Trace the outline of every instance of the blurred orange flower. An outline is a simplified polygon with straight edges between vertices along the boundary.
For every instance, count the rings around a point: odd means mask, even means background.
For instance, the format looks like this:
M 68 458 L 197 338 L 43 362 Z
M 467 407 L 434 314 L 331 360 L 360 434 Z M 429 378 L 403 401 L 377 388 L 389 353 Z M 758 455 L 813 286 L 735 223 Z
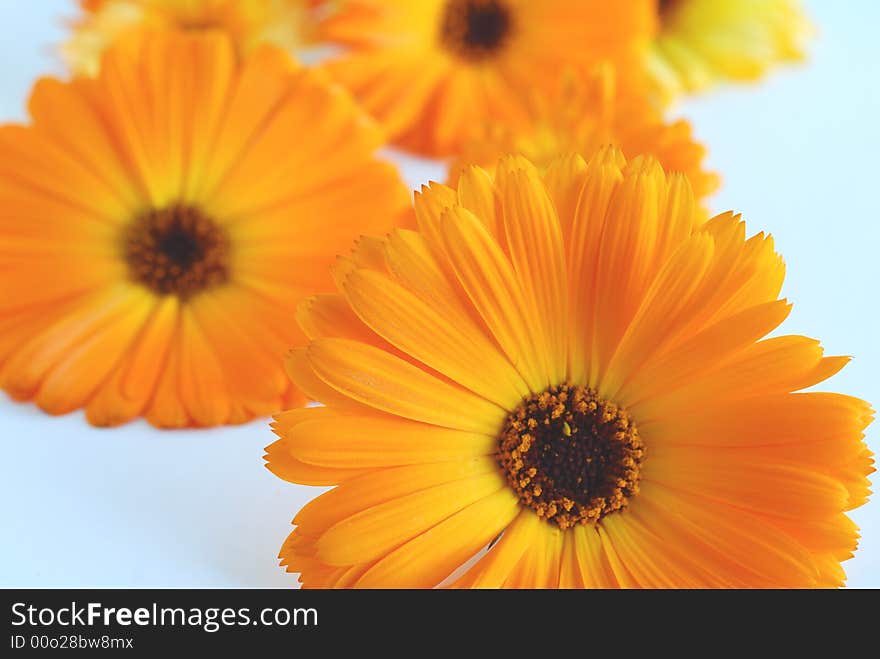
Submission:
M 804 12 L 801 0 L 656 0 L 658 29 L 649 61 L 651 77 L 660 97 L 667 102 L 682 94 L 704 90 L 720 82 L 757 80 L 771 68 L 781 63 L 801 61 L 804 57 L 805 47 L 814 31 Z
M 74 20 L 72 37 L 62 48 L 63 55 L 74 72 L 95 76 L 99 67 L 101 54 L 112 44 L 125 42 L 133 38 L 138 31 L 172 29 L 191 31 L 218 29 L 227 33 L 233 41 L 237 53 L 244 56 L 259 45 L 270 44 L 291 51 L 314 40 L 314 22 L 311 9 L 320 5 L 323 0 L 80 0 L 82 15 Z
M 0 191 L 4 209 L 0 217 L 0 385 L 17 400 L 32 400 L 53 415 L 83 408 L 94 425 L 119 424 L 141 415 L 161 427 L 200 426 L 240 422 L 304 401 L 282 372 L 281 355 L 303 337 L 292 320 L 298 298 L 331 287 L 329 266 L 355 233 L 388 230 L 405 214 L 409 195 L 392 166 L 373 157 L 382 140 L 381 131 L 342 90 L 327 84 L 320 73 L 298 68 L 281 50 L 265 47 L 239 62 L 228 37 L 216 32 L 189 36 L 172 33 L 148 36 L 138 45 L 109 50 L 99 76 L 64 82 L 48 78 L 38 82 L 30 100 L 31 124 L 0 126 Z
M 682 172 L 688 177 L 698 200 L 703 203 L 718 188 L 719 178 L 715 173 L 707 171 L 703 163 L 707 150 L 693 138 L 690 124 L 686 120 L 669 121 L 641 95 L 625 94 L 616 88 L 613 71 L 605 66 L 598 74 L 588 78 L 566 77 L 555 94 L 534 96 L 530 105 L 530 122 L 528 126 L 514 129 L 499 122 L 489 124 L 483 134 L 469 141 L 450 167 L 450 184 L 454 186 L 462 169 L 474 163 L 491 172 L 501 155 L 522 154 L 544 171 L 558 156 L 576 153 L 583 155 L 591 154 L 603 145 L 617 144 L 628 159 L 644 154 L 655 157 L 667 172 Z
M 530 91 L 556 89 L 562 69 L 570 67 L 580 73 L 590 72 L 599 62 L 609 62 L 627 85 L 641 80 L 653 22 L 653 0 L 610 2 L 603 0 L 548 0 L 540 2 L 518 0 L 342 0 L 321 29 L 324 37 L 349 48 L 326 65 L 332 75 L 355 94 L 365 107 L 385 125 L 392 141 L 401 147 L 428 156 L 452 156 L 488 120 L 501 120 L 515 127 L 528 125 L 528 114 L 523 99 Z

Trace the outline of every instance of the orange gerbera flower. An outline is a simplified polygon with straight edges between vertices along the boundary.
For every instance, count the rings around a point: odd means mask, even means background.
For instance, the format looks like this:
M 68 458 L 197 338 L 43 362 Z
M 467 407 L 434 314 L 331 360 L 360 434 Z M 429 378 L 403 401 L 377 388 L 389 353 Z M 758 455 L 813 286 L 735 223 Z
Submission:
M 529 126 L 514 129 L 499 122 L 492 123 L 485 132 L 465 145 L 461 155 L 450 167 L 450 184 L 455 186 L 460 171 L 468 165 L 476 164 L 491 172 L 500 157 L 507 154 L 521 154 L 544 171 L 558 156 L 572 153 L 591 154 L 604 144 L 618 144 L 627 158 L 648 154 L 656 158 L 667 172 L 682 172 L 688 176 L 697 198 L 702 201 L 718 189 L 718 176 L 704 169 L 705 148 L 693 139 L 690 124 L 686 121 L 666 122 L 660 113 L 639 95 L 621 93 L 616 88 L 613 71 L 606 68 L 586 82 L 569 75 L 555 94 L 550 96 L 535 96 L 531 102 Z
M 213 28 L 226 32 L 232 38 L 237 54 L 245 55 L 261 45 L 274 45 L 290 51 L 314 40 L 314 19 L 311 14 L 314 7 L 321 4 L 321 0 L 79 0 L 83 14 L 73 22 L 73 36 L 61 49 L 73 72 L 95 76 L 99 68 L 101 55 L 111 44 L 131 41 L 139 30 L 177 29 L 187 31 L 202 31 Z
M 522 0 L 342 0 L 339 10 L 324 24 L 324 36 L 351 48 L 327 65 L 333 76 L 354 92 L 365 107 L 385 124 L 394 143 L 427 156 L 452 156 L 487 119 L 501 119 L 515 126 L 529 122 L 523 97 L 536 89 L 554 89 L 564 66 L 571 66 L 581 73 L 608 59 L 630 83 L 640 75 L 653 23 L 653 0 L 614 2 L 603 0 L 549 0 L 541 2 Z
M 98 79 L 39 80 L 30 101 L 31 126 L 0 126 L 0 358 L 0 385 L 18 400 L 32 400 L 49 413 L 65 413 L 84 406 L 89 420 L 96 425 L 118 424 L 143 414 L 157 426 L 197 426 L 241 422 L 302 400 L 290 387 L 279 363 L 285 348 L 302 337 L 291 321 L 297 298 L 331 283 L 327 268 L 355 231 L 386 231 L 405 208 L 408 195 L 393 166 L 376 160 L 373 152 L 381 143 L 381 133 L 344 92 L 328 85 L 320 74 L 296 67 L 282 51 L 261 49 L 244 63 L 237 62 L 229 39 L 217 32 L 193 36 L 166 34 L 149 37 L 139 47 L 110 50 Z
M 856 549 L 857 529 L 844 513 L 866 501 L 872 458 L 861 436 L 873 413 L 863 400 L 832 393 L 793 393 L 827 379 L 845 365 L 847 357 L 826 357 L 816 341 L 800 336 L 764 337 L 783 321 L 791 306 L 778 298 L 785 270 L 771 239 L 760 234 L 748 239 L 739 217 L 727 212 L 701 224 L 686 177 L 666 174 L 653 159 L 639 157 L 627 163 L 617 150 L 603 150 L 587 163 L 577 155 L 556 162 L 543 177 L 523 158 L 507 158 L 493 179 L 478 167 L 463 171 L 457 190 L 433 184 L 416 198 L 419 231 L 397 230 L 384 239 L 363 240 L 335 272 L 340 294 L 311 298 L 300 307 L 299 320 L 311 343 L 292 352 L 287 369 L 295 382 L 325 406 L 279 413 L 273 426 L 281 439 L 268 448 L 268 467 L 282 478 L 305 484 L 338 486 L 309 503 L 294 519 L 297 527 L 281 549 L 282 562 L 309 587 L 421 587 L 584 587 L 839 586 L 845 578 L 840 563 Z

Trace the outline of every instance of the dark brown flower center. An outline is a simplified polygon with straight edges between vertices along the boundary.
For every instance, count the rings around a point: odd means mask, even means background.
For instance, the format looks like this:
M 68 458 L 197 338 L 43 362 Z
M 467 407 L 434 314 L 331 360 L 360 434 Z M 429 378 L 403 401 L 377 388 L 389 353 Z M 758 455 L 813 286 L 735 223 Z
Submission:
M 538 516 L 566 529 L 578 524 L 594 524 L 610 513 L 623 509 L 639 488 L 640 469 L 645 453 L 637 428 L 625 410 L 599 397 L 596 392 L 585 387 L 563 384 L 526 399 L 509 415 L 500 437 L 497 457 L 510 485 L 518 495 L 522 504 L 532 508 Z
M 658 0 L 658 13 L 661 19 L 665 18 L 674 8 L 678 4 L 678 0 Z
M 493 55 L 502 47 L 509 36 L 512 25 L 511 14 L 505 2 L 498 0 L 449 0 L 446 4 L 441 23 L 441 40 L 447 49 L 461 57 L 470 60 L 481 60 Z
M 128 264 L 131 278 L 161 295 L 174 295 L 186 299 L 203 290 L 227 282 L 229 277 L 227 238 L 220 227 L 211 219 L 194 207 L 176 205 L 159 210 L 151 210 L 137 218 L 127 229 L 124 240 L 125 257 Z

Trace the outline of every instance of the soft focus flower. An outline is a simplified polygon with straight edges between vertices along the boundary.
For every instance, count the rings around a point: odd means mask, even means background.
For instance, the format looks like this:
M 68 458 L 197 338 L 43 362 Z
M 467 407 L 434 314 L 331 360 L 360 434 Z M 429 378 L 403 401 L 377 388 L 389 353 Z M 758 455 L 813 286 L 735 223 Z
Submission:
M 197 426 L 241 422 L 303 401 L 282 372 L 281 356 L 302 337 L 292 320 L 297 298 L 332 286 L 328 267 L 357 231 L 383 231 L 392 227 L 407 205 L 407 193 L 393 167 L 374 158 L 381 132 L 344 92 L 328 84 L 320 74 L 299 68 L 275 48 L 260 49 L 242 64 L 225 35 L 215 32 L 192 36 L 167 33 L 108 53 L 98 79 L 39 80 L 30 100 L 31 124 L 0 127 L 0 385 L 17 400 L 32 400 L 53 415 L 85 407 L 89 421 L 99 425 L 119 424 L 142 414 L 157 426 Z
M 649 68 L 655 85 L 663 98 L 669 100 L 683 93 L 703 90 L 718 82 L 735 81 L 752 81 L 761 77 L 774 65 L 803 60 L 806 43 L 812 35 L 813 29 L 803 12 L 801 0 L 657 0 L 658 32 L 653 45 Z
M 651 155 L 657 159 L 666 172 L 682 172 L 688 177 L 698 200 L 702 202 L 718 188 L 718 175 L 706 170 L 704 163 L 706 149 L 693 138 L 690 124 L 686 120 L 666 121 L 658 111 L 640 95 L 622 93 L 616 87 L 613 72 L 607 67 L 591 78 L 566 77 L 555 94 L 534 96 L 530 105 L 530 123 L 515 129 L 500 122 L 491 123 L 483 133 L 466 143 L 460 156 L 450 166 L 450 185 L 455 185 L 459 174 L 467 165 L 476 164 L 491 172 L 501 156 L 520 153 L 543 171 L 560 156 L 575 153 L 588 156 L 604 145 L 617 143 L 628 160 L 640 155 Z
M 493 180 L 479 167 L 462 172 L 457 191 L 438 184 L 424 190 L 415 203 L 420 230 L 396 230 L 384 239 L 363 240 L 336 268 L 339 294 L 312 298 L 299 311 L 300 323 L 312 341 L 291 353 L 287 369 L 298 386 L 326 406 L 279 413 L 274 428 L 281 439 L 267 449 L 269 469 L 297 483 L 337 486 L 308 504 L 294 519 L 297 527 L 281 549 L 282 562 L 309 587 L 417 587 L 452 586 L 581 587 L 840 586 L 845 577 L 840 565 L 856 549 L 857 529 L 844 513 L 866 501 L 872 459 L 861 436 L 873 413 L 863 400 L 832 393 L 794 393 L 827 379 L 847 363 L 847 357 L 826 357 L 816 341 L 800 336 L 764 337 L 785 319 L 791 306 L 778 298 L 785 270 L 769 236 L 747 237 L 741 219 L 728 212 L 702 224 L 685 176 L 665 174 L 653 158 L 626 161 L 618 151 L 605 149 L 588 162 L 576 155 L 555 162 L 543 177 L 522 157 L 504 159 Z
M 260 45 L 271 44 L 291 51 L 312 41 L 315 37 L 311 9 L 320 4 L 319 0 L 80 0 L 82 15 L 73 21 L 71 38 L 62 48 L 63 55 L 74 72 L 95 76 L 99 67 L 101 55 L 111 44 L 128 42 L 141 30 L 177 29 L 187 31 L 222 30 L 229 35 L 239 56 L 246 55 Z
M 431 156 L 452 156 L 488 120 L 498 119 L 516 126 L 529 122 L 523 97 L 537 90 L 556 89 L 562 69 L 572 67 L 579 73 L 590 72 L 597 63 L 607 60 L 627 85 L 641 78 L 652 26 L 653 0 L 610 2 L 603 0 L 420 0 L 341 0 L 339 8 L 323 26 L 324 36 L 349 48 L 327 65 L 333 76 L 354 92 L 367 109 L 385 125 L 393 142 L 409 150 Z

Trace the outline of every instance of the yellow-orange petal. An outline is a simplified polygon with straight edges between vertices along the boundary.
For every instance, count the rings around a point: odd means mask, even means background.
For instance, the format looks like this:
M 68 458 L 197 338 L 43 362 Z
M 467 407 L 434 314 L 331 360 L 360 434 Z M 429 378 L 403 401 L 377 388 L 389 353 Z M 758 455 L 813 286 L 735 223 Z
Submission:
M 370 328 L 402 351 L 475 393 L 505 408 L 522 398 L 528 389 L 511 364 L 480 331 L 469 331 L 468 326 L 453 323 L 401 286 L 376 272 L 361 270 L 351 274 L 343 285 L 350 306 Z M 477 372 L 472 367 L 477 361 L 483 366 Z
M 518 372 L 533 391 L 542 390 L 550 380 L 551 374 L 547 372 L 547 363 L 540 353 L 537 330 L 531 325 L 524 325 L 516 320 L 529 317 L 533 313 L 510 261 L 479 220 L 468 211 L 460 207 L 452 207 L 446 213 L 442 222 L 443 238 L 449 261 L 458 279 L 481 318 Z
M 289 450 L 300 460 L 311 464 L 346 469 L 372 469 L 412 464 L 433 463 L 451 460 L 467 460 L 475 457 L 491 455 L 495 449 L 494 437 L 392 418 L 343 415 L 306 421 L 291 429 L 287 434 Z
M 317 544 L 317 556 L 330 564 L 344 565 L 364 562 L 377 559 L 461 510 L 502 490 L 503 482 L 496 474 L 487 474 L 430 488 L 369 508 L 335 524 L 322 535 Z
M 496 405 L 455 385 L 445 382 L 401 359 L 370 345 L 344 339 L 324 338 L 312 342 L 307 350 L 310 365 L 319 378 L 341 393 L 361 403 L 383 411 L 419 421 L 479 433 L 494 433 L 503 418 L 503 410 Z
M 501 489 L 452 515 L 382 558 L 358 580 L 356 587 L 388 587 L 427 588 L 442 582 L 497 535 L 518 514 L 517 498 L 509 490 Z

